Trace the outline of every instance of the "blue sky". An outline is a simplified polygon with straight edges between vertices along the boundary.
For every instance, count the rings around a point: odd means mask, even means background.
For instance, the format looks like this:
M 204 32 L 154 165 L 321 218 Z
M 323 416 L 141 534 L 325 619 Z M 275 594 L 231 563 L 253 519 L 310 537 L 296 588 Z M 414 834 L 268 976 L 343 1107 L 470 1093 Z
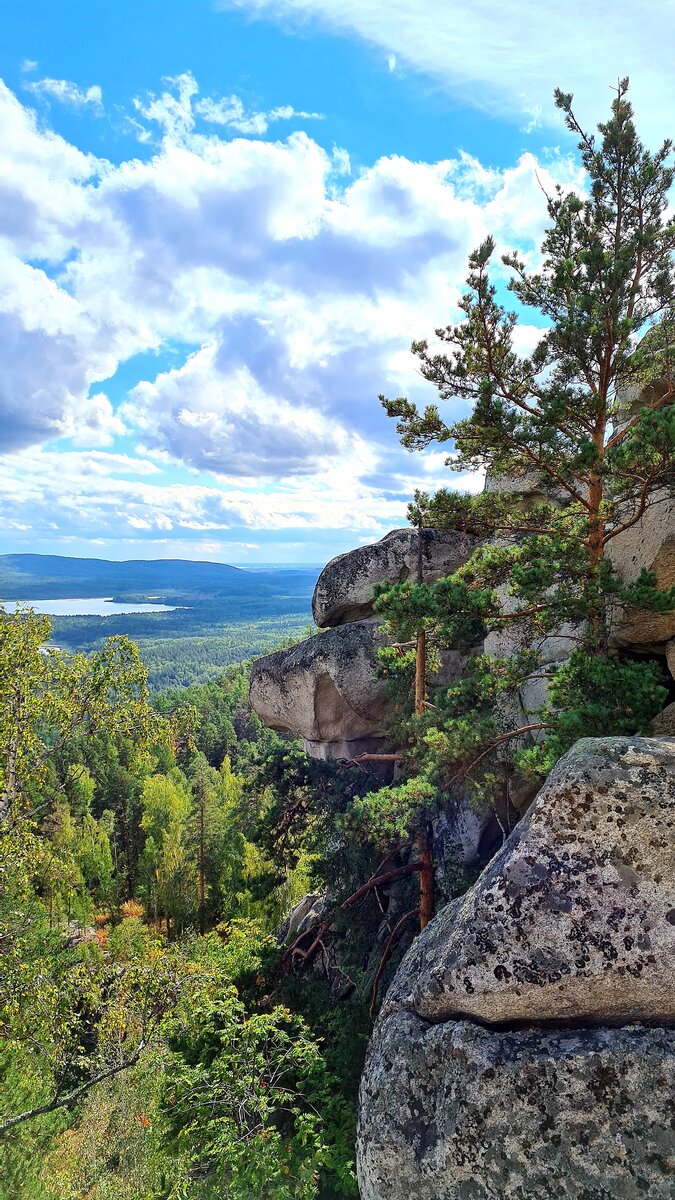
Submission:
M 4 0 L 0 69 L 0 552 L 31 551 L 105 557 L 190 557 L 235 562 L 319 562 L 404 523 L 406 503 L 415 486 L 480 487 L 480 479 L 453 476 L 440 453 L 406 455 L 377 401 L 378 392 L 432 399 L 409 352 L 409 342 L 456 318 L 467 254 L 487 233 L 535 258 L 545 218 L 540 184 L 581 185 L 573 147 L 550 102 L 555 84 L 574 91 L 583 121 L 603 119 L 617 75 L 630 74 L 640 131 L 651 144 L 667 134 L 675 87 L 662 47 L 673 27 L 674 3 L 569 5 L 548 11 L 528 0 L 460 5 L 448 0 L 92 0 Z M 524 349 L 537 340 L 536 317 L 525 315 L 520 337 Z

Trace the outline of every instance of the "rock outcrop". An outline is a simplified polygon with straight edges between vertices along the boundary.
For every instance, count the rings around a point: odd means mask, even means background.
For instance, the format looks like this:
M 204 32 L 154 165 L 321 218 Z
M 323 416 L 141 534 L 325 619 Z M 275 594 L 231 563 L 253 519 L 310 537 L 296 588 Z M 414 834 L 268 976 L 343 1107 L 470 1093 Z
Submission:
M 251 677 L 250 698 L 253 708 L 271 728 L 290 731 L 313 743 L 342 744 L 380 736 L 387 705 L 384 681 L 377 678 L 376 648 L 383 643 L 376 622 L 360 621 L 327 632 L 256 660 Z
M 675 499 L 665 500 L 647 511 L 642 519 L 608 545 L 609 557 L 625 582 L 632 582 L 643 568 L 654 571 L 659 587 L 664 588 L 675 585 Z M 642 610 L 632 610 L 621 616 L 615 635 L 615 641 L 618 647 L 640 647 L 664 654 L 666 645 L 675 638 L 675 610 L 663 613 L 655 613 Z
M 359 1179 L 361 1200 L 579 1200 L 672 1200 L 675 1163 L 672 1126 L 675 1085 L 675 1034 L 668 1030 L 639 1028 L 496 1032 L 462 1020 L 435 1025 L 401 1010 L 375 1029 L 362 1087 L 359 1126 Z
M 471 890 L 447 908 L 418 937 L 387 998 L 387 1010 L 401 1006 L 432 1022 L 463 1014 L 492 1024 L 534 1021 L 675 1020 L 675 740 L 635 738 L 582 739 L 557 764 L 529 810 Z
M 375 620 L 371 618 L 332 629 L 257 660 L 252 669 L 250 685 L 250 703 L 270 728 L 291 732 L 302 737 L 309 752 L 320 758 L 350 758 L 365 751 L 381 749 L 383 726 L 391 707 L 384 680 L 377 677 L 377 649 L 387 643 Z M 448 652 L 444 655 L 441 676 L 448 683 L 460 676 L 463 660 L 459 654 Z
M 318 627 L 333 627 L 368 617 L 373 614 L 373 590 L 376 583 L 385 582 L 400 583 L 417 576 L 418 564 L 418 534 L 416 530 L 403 528 L 392 531 L 376 543 L 360 547 L 331 560 L 322 571 L 316 583 L 312 604 L 313 617 Z M 471 535 L 425 529 L 422 533 L 422 573 L 424 581 L 430 583 L 457 570 L 469 557 L 478 542 Z
M 362 1081 L 358 1154 L 362 1200 L 401 1200 L 413 1193 L 422 1200 L 542 1200 L 554 1194 L 582 1198 L 669 1197 L 672 1180 L 666 1160 L 675 1150 L 670 1124 L 675 1074 L 675 916 L 675 738 L 584 738 L 560 761 L 528 813 L 471 890 L 440 913 L 416 940 L 401 964 L 379 1017 Z
M 417 531 L 399 528 L 374 544 L 362 547 L 331 560 L 318 579 L 312 603 L 316 624 L 330 629 L 299 644 L 257 659 L 252 671 L 250 691 L 251 705 L 268 726 L 301 736 L 310 755 L 326 759 L 347 759 L 383 749 L 384 725 L 391 708 L 384 682 L 377 677 L 377 648 L 386 644 L 373 611 L 373 587 L 386 579 L 401 582 L 416 574 L 418 563 Z M 477 541 L 468 535 L 423 530 L 422 537 L 423 579 L 429 583 L 457 569 L 470 555 Z M 438 682 L 450 683 L 460 675 L 463 658 L 451 651 L 445 653 Z

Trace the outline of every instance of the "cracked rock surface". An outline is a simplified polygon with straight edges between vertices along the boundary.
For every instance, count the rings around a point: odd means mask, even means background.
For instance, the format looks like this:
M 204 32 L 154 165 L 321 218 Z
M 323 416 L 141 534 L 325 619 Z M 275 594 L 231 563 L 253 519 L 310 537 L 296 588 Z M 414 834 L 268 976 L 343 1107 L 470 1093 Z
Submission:
M 580 1020 L 623 1021 L 645 1018 L 660 1021 L 675 1020 L 675 737 L 582 739 L 558 762 L 531 808 L 471 890 L 441 912 L 417 939 L 403 961 L 386 1000 L 387 1009 L 406 1008 L 433 1022 L 464 1014 L 489 1023 Z
M 359 1129 L 359 1180 L 361 1200 L 553 1200 L 672 1200 L 675 1165 L 674 1111 L 675 1079 L 675 1033 L 666 1030 L 640 1028 L 497 1032 L 461 1020 L 432 1025 L 408 1012 L 395 1012 L 379 1023 L 373 1037 L 361 1089 Z
M 418 533 L 413 528 L 395 529 L 378 542 L 360 547 L 332 559 L 322 571 L 316 584 L 312 604 L 314 620 L 319 627 L 336 626 L 373 615 L 373 586 L 386 580 L 396 584 L 416 577 L 418 558 Z M 422 571 L 425 582 L 430 583 L 457 570 L 470 556 L 478 541 L 470 535 L 426 529 L 422 531 Z
M 559 762 L 527 814 L 471 890 L 440 912 L 413 944 L 397 971 L 375 1028 L 361 1084 L 357 1155 L 361 1200 L 543 1200 L 557 1196 L 582 1200 L 667 1200 L 675 1190 L 675 737 L 582 739 Z

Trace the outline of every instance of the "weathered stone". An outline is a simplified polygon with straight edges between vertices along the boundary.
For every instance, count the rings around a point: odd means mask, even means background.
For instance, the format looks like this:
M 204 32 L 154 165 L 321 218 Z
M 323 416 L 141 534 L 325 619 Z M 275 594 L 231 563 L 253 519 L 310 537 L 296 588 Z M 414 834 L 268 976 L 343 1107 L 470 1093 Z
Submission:
M 361 1200 L 547 1200 L 671 1200 L 673 1193 L 675 1142 L 673 1134 L 675 1079 L 675 1032 L 661 1029 L 629 1028 L 499 1032 L 478 1027 L 465 1021 L 430 1024 L 409 1012 L 398 1012 L 379 1022 L 374 1033 L 361 1086 L 357 1159 Z
M 256 660 L 251 674 L 250 703 L 269 727 L 293 732 L 312 742 L 349 741 L 378 735 L 387 707 L 385 683 L 376 676 L 376 649 L 383 643 L 374 622 L 362 621 L 332 630 Z
M 668 643 L 665 649 L 666 659 L 669 670 L 672 676 L 675 678 L 675 640 Z
M 642 568 L 654 571 L 660 588 L 665 588 L 675 584 L 675 498 L 660 503 L 649 509 L 640 521 L 608 544 L 608 555 L 621 576 L 626 582 L 634 581 Z M 659 649 L 675 637 L 675 609 L 665 613 L 654 613 L 643 610 L 633 610 L 621 615 L 615 637 L 618 646 L 651 646 Z
M 489 806 L 479 809 L 471 802 L 471 798 L 457 789 L 455 793 L 447 799 L 442 811 L 433 821 L 433 839 L 437 870 L 442 874 L 445 862 L 452 866 L 454 859 L 466 864 L 475 863 L 481 854 L 484 841 L 491 838 L 499 839 L 499 829 L 494 817 L 494 811 Z M 494 846 L 494 840 L 489 843 Z
M 375 620 L 370 619 L 344 625 L 257 660 L 252 669 L 250 688 L 250 704 L 268 726 L 293 733 L 305 739 L 307 749 L 317 757 L 330 758 L 353 757 L 358 753 L 373 749 L 372 740 L 383 738 L 383 723 L 391 707 L 384 680 L 377 678 L 377 648 L 387 643 Z M 449 682 L 460 674 L 462 658 L 454 652 L 444 654 L 443 677 Z
M 384 1012 L 404 1008 L 427 1020 L 440 1021 L 465 1014 L 490 1023 L 580 1020 L 625 1022 L 645 1018 L 662 1021 L 675 1019 L 675 738 L 584 738 L 558 763 L 530 809 L 471 890 L 440 913 L 419 936 L 402 962 L 386 1000 Z
M 364 754 L 373 754 L 382 753 L 385 748 L 385 740 L 384 735 L 378 736 L 326 741 L 315 741 L 308 739 L 303 739 L 303 747 L 309 756 L 323 761 L 336 760 L 353 760 Z M 390 779 L 393 768 L 376 772 Z M 375 771 L 375 765 L 371 763 L 371 769 Z
M 651 721 L 651 731 L 654 735 L 675 737 L 675 702 L 670 704 Z
M 314 925 L 320 920 L 326 904 L 326 898 L 317 893 L 307 893 L 294 907 L 285 918 L 279 930 L 277 940 L 279 945 L 289 945 L 304 931 Z
M 394 583 L 416 578 L 418 559 L 418 532 L 413 529 L 395 529 L 376 543 L 363 546 L 332 559 L 322 571 L 316 584 L 312 604 L 314 620 L 319 627 L 331 627 L 362 619 L 373 613 L 373 585 L 387 580 Z M 468 559 L 477 543 L 472 536 L 451 532 L 445 533 L 427 529 L 422 531 L 423 543 L 423 577 L 426 582 L 431 582 L 455 571 Z

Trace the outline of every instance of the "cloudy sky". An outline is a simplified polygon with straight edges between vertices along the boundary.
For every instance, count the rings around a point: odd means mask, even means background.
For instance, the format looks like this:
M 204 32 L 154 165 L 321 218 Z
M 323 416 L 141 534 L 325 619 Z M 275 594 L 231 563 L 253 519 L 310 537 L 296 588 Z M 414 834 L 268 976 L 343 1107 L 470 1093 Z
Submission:
M 590 125 L 605 115 L 616 76 L 630 74 L 640 131 L 650 144 L 672 132 L 675 78 L 663 48 L 672 36 L 675 0 L 552 5 L 519 0 L 257 0 L 3 0 L 0 66 L 0 552 L 32 551 L 105 557 L 190 557 L 242 563 L 322 561 L 404 522 L 406 503 L 415 486 L 480 486 L 446 471 L 443 454 L 407 455 L 377 401 L 378 393 L 433 398 L 416 373 L 408 345 L 456 317 L 468 253 L 487 233 L 534 256 L 545 220 L 540 183 L 579 183 L 573 145 L 550 102 L 555 84 L 574 91 L 580 116 Z M 537 338 L 536 315 L 524 315 L 523 346 Z

